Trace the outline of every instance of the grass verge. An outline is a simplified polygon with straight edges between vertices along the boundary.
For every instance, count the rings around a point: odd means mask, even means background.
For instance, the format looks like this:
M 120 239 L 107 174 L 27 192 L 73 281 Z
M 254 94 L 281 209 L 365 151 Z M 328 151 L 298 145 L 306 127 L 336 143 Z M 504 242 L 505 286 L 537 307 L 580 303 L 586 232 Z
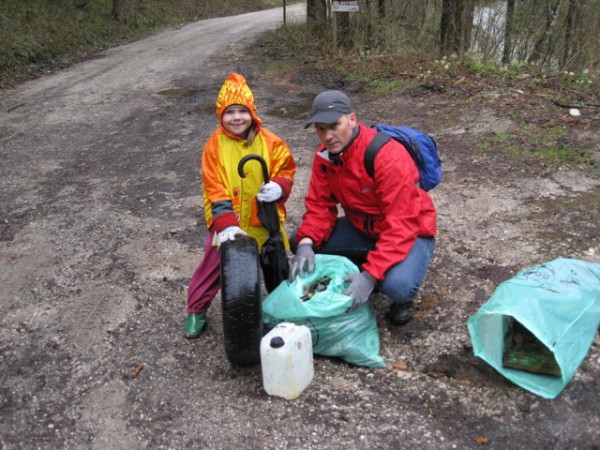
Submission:
M 281 1 L 272 0 L 179 0 L 121 0 L 122 6 L 118 18 L 113 17 L 112 0 L 1 0 L 0 5 L 0 90 L 23 81 L 87 58 L 104 49 L 149 35 L 161 29 L 204 19 L 248 12 L 281 5 Z

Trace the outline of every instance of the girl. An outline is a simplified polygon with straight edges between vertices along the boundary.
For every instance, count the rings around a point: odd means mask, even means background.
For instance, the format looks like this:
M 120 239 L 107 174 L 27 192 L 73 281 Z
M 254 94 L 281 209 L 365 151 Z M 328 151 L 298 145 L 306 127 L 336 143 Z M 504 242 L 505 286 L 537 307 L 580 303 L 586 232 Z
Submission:
M 184 326 L 184 335 L 188 338 L 197 338 L 206 325 L 206 312 L 220 289 L 220 259 L 217 246 L 226 241 L 235 239 L 235 235 L 246 234 L 256 239 L 260 250 L 268 237 L 268 232 L 257 217 L 257 206 L 254 197 L 263 202 L 276 202 L 285 248 L 289 249 L 289 242 L 283 230 L 283 224 L 286 214 L 284 204 L 291 192 L 296 165 L 287 144 L 279 137 L 264 128 L 256 112 L 253 95 L 244 77 L 233 72 L 223 84 L 217 98 L 216 110 L 220 125 L 206 143 L 202 158 L 202 171 L 204 190 L 204 207 L 207 226 L 210 232 L 204 247 L 204 257 L 192 278 L 188 289 L 187 316 Z M 244 165 L 246 177 L 242 179 L 238 173 L 238 162 L 249 153 L 259 155 L 266 161 L 270 180 L 267 184 L 263 184 L 263 176 L 260 164 L 253 163 Z

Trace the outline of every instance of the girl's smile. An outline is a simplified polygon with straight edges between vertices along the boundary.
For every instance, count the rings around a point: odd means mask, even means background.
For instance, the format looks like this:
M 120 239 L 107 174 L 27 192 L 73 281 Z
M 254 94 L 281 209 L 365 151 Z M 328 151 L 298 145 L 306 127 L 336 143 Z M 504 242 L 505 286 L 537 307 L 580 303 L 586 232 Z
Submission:
M 227 131 L 243 138 L 252 124 L 252 117 L 249 110 L 245 106 L 237 105 L 231 105 L 223 112 L 222 119 L 222 124 Z

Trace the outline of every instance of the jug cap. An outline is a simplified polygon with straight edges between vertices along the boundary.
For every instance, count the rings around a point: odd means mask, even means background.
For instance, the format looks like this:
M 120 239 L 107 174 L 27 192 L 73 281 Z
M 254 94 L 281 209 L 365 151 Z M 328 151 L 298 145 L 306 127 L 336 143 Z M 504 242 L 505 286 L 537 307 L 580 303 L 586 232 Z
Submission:
M 286 344 L 285 343 L 284 339 L 280 336 L 276 336 L 272 338 L 270 342 L 270 346 L 273 348 L 279 348 L 284 346 Z

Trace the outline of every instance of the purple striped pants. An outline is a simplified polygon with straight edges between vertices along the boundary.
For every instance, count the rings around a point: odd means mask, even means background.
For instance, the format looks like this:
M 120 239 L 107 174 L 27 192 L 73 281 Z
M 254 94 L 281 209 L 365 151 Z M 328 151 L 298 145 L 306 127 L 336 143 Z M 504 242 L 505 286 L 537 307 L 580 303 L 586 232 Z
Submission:
M 195 271 L 191 279 L 188 289 L 187 313 L 203 313 L 207 311 L 218 292 L 221 286 L 220 279 L 220 255 L 217 247 L 212 245 L 214 232 L 210 232 L 206 240 L 204 248 L 204 257 Z

